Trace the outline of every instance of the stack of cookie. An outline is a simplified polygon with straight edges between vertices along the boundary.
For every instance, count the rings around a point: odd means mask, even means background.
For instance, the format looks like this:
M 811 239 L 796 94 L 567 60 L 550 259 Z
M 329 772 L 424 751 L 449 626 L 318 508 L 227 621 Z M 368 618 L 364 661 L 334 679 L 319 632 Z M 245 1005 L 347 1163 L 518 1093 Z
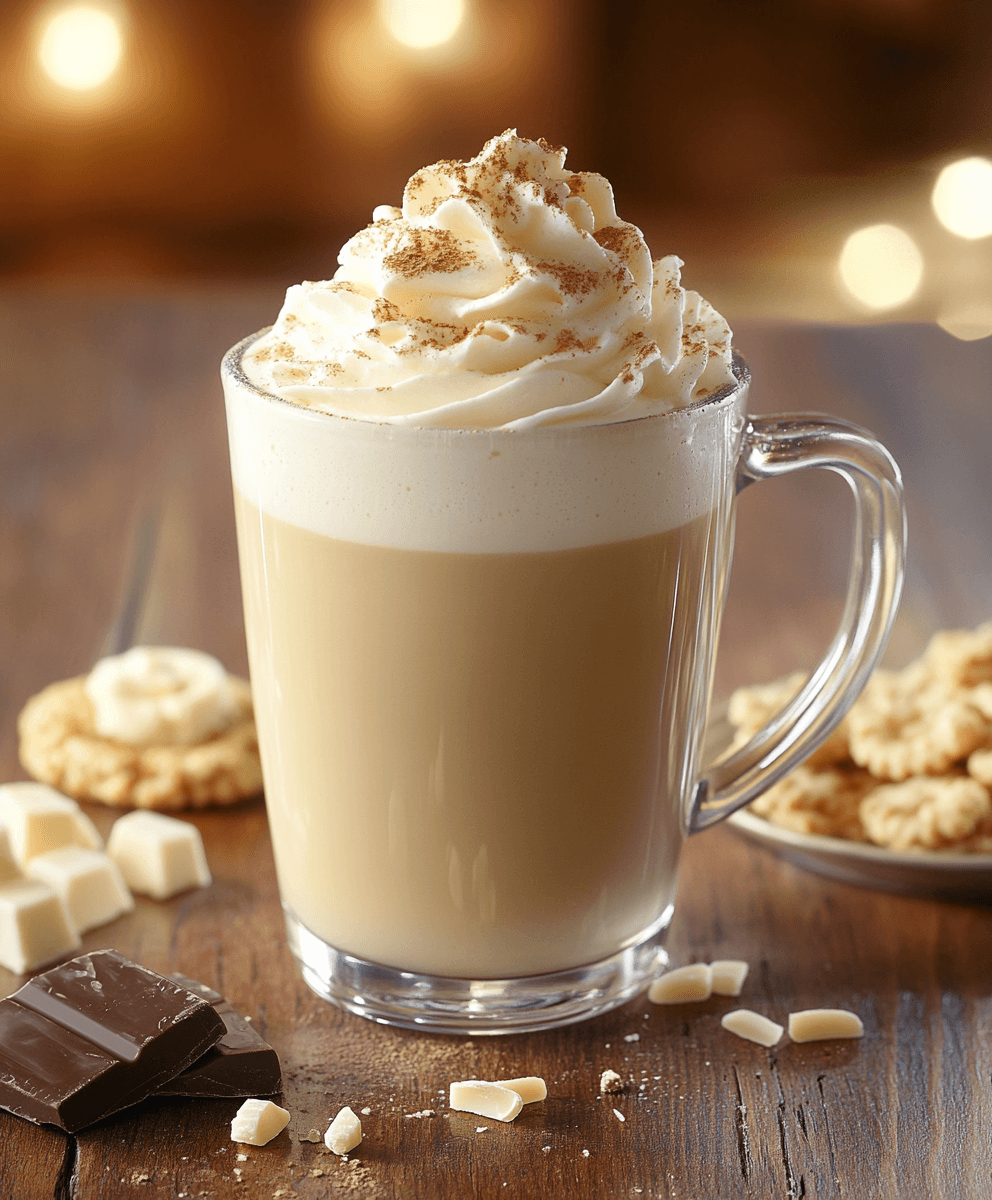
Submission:
M 756 800 L 750 809 L 774 824 L 799 832 L 867 841 L 896 850 L 937 850 L 992 854 L 992 628 L 992 621 L 972 631 L 938 632 L 922 656 L 900 672 L 877 670 L 843 723 L 806 762 Z M 801 689 L 807 677 L 799 672 L 775 683 L 737 690 L 730 699 L 729 717 L 737 732 L 733 747 L 742 745 Z

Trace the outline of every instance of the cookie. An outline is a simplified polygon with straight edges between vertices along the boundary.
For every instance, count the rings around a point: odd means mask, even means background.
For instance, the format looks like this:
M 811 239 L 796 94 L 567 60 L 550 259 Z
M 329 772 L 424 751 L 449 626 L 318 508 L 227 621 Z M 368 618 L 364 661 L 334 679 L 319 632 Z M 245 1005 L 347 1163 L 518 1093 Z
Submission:
M 731 695 L 728 705 L 728 718 L 735 727 L 736 735 L 730 749 L 735 750 L 742 746 L 797 695 L 810 676 L 805 672 L 799 671 L 770 683 L 739 688 Z M 845 763 L 850 758 L 846 718 L 806 760 L 806 765 L 816 768 Z
M 776 825 L 796 832 L 864 841 L 866 836 L 859 814 L 860 806 L 866 795 L 877 786 L 877 781 L 868 772 L 854 766 L 829 768 L 818 770 L 803 764 L 769 789 L 750 805 L 751 810 Z
M 992 682 L 992 622 L 988 622 L 972 630 L 951 630 L 938 632 L 931 640 L 922 658 L 922 662 L 934 678 L 942 680 L 956 688 L 973 688 L 981 684 Z
M 971 702 L 968 689 L 953 688 L 946 682 L 932 680 L 920 687 L 920 672 L 915 665 L 905 672 L 877 671 L 849 713 L 848 722 L 850 752 L 854 761 L 880 779 L 898 782 L 916 775 L 939 775 L 988 741 L 992 727 L 983 712 Z
M 20 760 L 30 775 L 81 801 L 95 801 L 114 806 L 167 810 L 231 804 L 260 793 L 262 778 L 249 683 L 234 676 L 227 677 L 238 709 L 233 724 L 196 745 L 144 746 L 127 744 L 96 734 L 93 705 L 85 691 L 85 675 L 50 685 L 27 702 L 18 719 Z
M 860 807 L 861 820 L 871 841 L 894 850 L 946 850 L 992 852 L 992 798 L 987 788 L 969 776 L 915 777 L 902 783 L 877 786 L 863 801 Z

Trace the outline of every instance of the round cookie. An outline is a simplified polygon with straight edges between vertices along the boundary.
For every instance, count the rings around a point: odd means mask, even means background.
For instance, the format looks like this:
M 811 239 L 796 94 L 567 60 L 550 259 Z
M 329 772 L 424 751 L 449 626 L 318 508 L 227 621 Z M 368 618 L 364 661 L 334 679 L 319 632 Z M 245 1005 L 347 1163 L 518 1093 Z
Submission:
M 752 802 L 749 809 L 772 824 L 800 833 L 864 841 L 866 837 L 859 814 L 860 804 L 877 784 L 877 780 L 861 768 L 838 766 L 817 770 L 804 766 L 799 766 Z
M 28 774 L 81 801 L 96 801 L 115 806 L 168 810 L 230 804 L 258 794 L 263 786 L 249 683 L 235 676 L 227 676 L 240 714 L 231 726 L 195 745 L 135 746 L 105 738 L 95 733 L 93 706 L 84 689 L 85 675 L 50 685 L 27 702 L 18 719 L 20 761 Z
M 737 731 L 729 750 L 737 750 L 744 745 L 797 695 L 810 676 L 804 671 L 799 671 L 766 684 L 752 685 L 739 688 L 731 695 L 728 706 L 728 719 Z M 850 758 L 846 717 L 804 761 L 804 765 L 816 769 L 827 768 L 846 763 Z
M 988 745 L 990 722 L 972 701 L 971 692 L 965 689 L 955 690 L 940 682 L 920 688 L 914 663 L 903 672 L 877 670 L 848 715 L 850 749 L 853 760 L 881 780 L 901 781 L 917 775 L 941 775 L 976 749 Z
M 915 777 L 900 783 L 883 785 L 874 789 L 860 804 L 860 817 L 870 840 L 895 850 L 943 850 L 992 852 L 992 796 L 978 781 L 966 776 Z

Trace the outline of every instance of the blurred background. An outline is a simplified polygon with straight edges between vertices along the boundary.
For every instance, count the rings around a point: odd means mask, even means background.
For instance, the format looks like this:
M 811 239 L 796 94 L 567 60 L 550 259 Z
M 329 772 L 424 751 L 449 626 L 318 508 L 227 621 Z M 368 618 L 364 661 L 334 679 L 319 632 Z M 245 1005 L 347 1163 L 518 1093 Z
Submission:
M 416 168 L 443 157 L 470 157 L 492 135 L 509 126 L 569 146 L 569 166 L 603 172 L 614 182 L 620 214 L 644 227 L 656 254 L 678 252 L 690 265 L 685 277 L 731 317 L 768 316 L 844 322 L 936 320 L 956 338 L 992 335 L 992 3 L 977 0 L 718 0 L 699 6 L 637 0 L 4 0 L 0 14 L 0 273 L 5 280 L 81 281 L 127 287 L 159 281 L 289 282 L 332 274 L 340 242 L 369 219 L 376 203 L 399 203 L 403 183 Z
M 620 215 L 643 226 L 655 254 L 680 253 L 686 278 L 727 316 L 757 380 L 750 400 L 755 411 L 826 410 L 873 429 L 895 454 L 905 477 L 911 541 L 907 585 L 887 661 L 901 666 L 937 628 L 975 625 L 990 613 L 992 403 L 992 6 L 989 0 L 717 0 L 695 5 L 642 0 L 0 0 L 0 670 L 0 767 L 15 762 L 13 717 L 23 700 L 50 680 L 90 668 L 129 593 L 143 512 L 159 513 L 157 551 L 137 639 L 206 648 L 236 669 L 246 669 L 217 363 L 228 346 L 273 320 L 288 284 L 331 276 L 342 241 L 370 221 L 375 205 L 399 203 L 408 176 L 438 158 L 468 158 L 505 127 L 568 146 L 571 168 L 600 171 L 614 182 Z M 716 693 L 817 661 L 841 613 L 849 552 L 850 501 L 838 479 L 822 473 L 745 492 Z

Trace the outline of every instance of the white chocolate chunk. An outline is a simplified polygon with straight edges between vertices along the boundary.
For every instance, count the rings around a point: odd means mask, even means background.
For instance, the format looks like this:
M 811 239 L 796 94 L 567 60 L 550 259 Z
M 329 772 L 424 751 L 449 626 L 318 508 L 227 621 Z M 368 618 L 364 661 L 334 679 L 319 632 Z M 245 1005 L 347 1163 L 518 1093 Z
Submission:
M 519 1113 L 523 1106 L 523 1100 L 519 1093 L 507 1087 L 491 1082 L 476 1080 L 452 1082 L 449 1088 L 449 1105 L 452 1109 L 506 1122 L 512 1121 Z
M 95 849 L 102 849 L 102 840 L 93 823 L 76 802 L 46 784 L 29 782 L 0 784 L 0 823 L 6 828 L 15 860 L 22 865 L 34 856 L 68 845 L 77 845 Z
M 14 857 L 11 847 L 9 834 L 5 827 L 0 826 L 0 886 L 24 877 Z
M 855 1013 L 841 1009 L 811 1009 L 789 1014 L 788 1031 L 792 1042 L 803 1042 L 844 1038 L 858 1038 L 864 1035 L 863 1023 Z
M 547 1087 L 543 1078 L 531 1076 L 496 1081 L 497 1085 L 509 1089 L 518 1093 L 523 1103 L 528 1104 L 545 1100 L 547 1093 Z
M 260 1146 L 265 1145 L 285 1129 L 290 1119 L 290 1113 L 270 1100 L 246 1099 L 237 1112 L 231 1123 L 231 1139 L 236 1142 Z
M 747 1009 L 740 1009 L 727 1013 L 721 1020 L 721 1024 L 724 1028 L 742 1038 L 767 1047 L 772 1047 L 778 1043 L 784 1031 L 782 1026 L 759 1014 Z
M 211 879 L 199 831 L 194 825 L 159 813 L 141 810 L 119 818 L 112 827 L 106 851 L 118 866 L 131 890 L 161 900 L 191 888 L 210 885 Z
M 48 885 L 61 897 L 72 923 L 81 934 L 134 909 L 134 902 L 117 865 L 103 852 L 77 846 L 67 846 L 34 857 L 26 865 L 26 875 Z
M 324 1143 L 329 1150 L 338 1155 L 345 1155 L 360 1144 L 362 1140 L 362 1130 L 360 1120 L 349 1106 L 345 1106 L 338 1113 L 330 1124 L 324 1136 Z
M 709 964 L 696 963 L 667 972 L 653 982 L 648 992 L 648 999 L 657 1004 L 678 1004 L 705 1000 L 710 997 L 712 990 L 712 973 Z
M 223 664 L 208 654 L 187 648 L 136 646 L 124 653 L 99 660 L 83 685 L 93 706 L 95 729 L 100 736 L 133 745 L 193 745 L 230 726 L 237 717 L 238 709 Z
M 63 902 L 53 889 L 46 884 L 32 880 L 20 880 L 0 886 L 0 964 L 20 975 L 44 965 L 81 946 L 79 935 L 71 923 Z
M 623 1081 L 620 1075 L 612 1069 L 607 1069 L 602 1072 L 600 1079 L 600 1092 L 603 1094 L 616 1094 L 622 1092 L 624 1089 Z
M 749 963 L 738 960 L 716 960 L 710 964 L 712 983 L 712 992 L 718 995 L 739 997 L 749 970 Z

